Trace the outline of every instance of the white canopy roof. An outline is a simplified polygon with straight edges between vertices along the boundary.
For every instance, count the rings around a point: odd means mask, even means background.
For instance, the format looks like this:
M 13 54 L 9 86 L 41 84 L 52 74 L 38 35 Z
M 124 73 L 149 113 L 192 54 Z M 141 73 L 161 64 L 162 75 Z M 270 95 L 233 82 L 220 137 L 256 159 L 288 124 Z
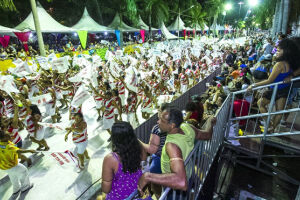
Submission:
M 6 27 L 0 25 L 0 34 L 9 34 L 10 32 L 10 34 L 14 32 L 21 32 L 19 31 L 18 30 Z
M 139 21 L 137 25 L 137 28 L 147 30 L 145 31 L 149 30 L 149 26 L 145 24 L 140 15 L 139 16 Z M 150 28 L 153 30 L 159 30 L 153 27 Z
M 185 27 L 184 23 L 180 17 L 178 15 L 176 19 L 168 28 L 168 30 L 184 30 L 182 29 L 189 30 L 193 30 L 192 28 L 186 27 Z
M 114 18 L 110 25 L 107 27 L 114 29 L 114 30 L 129 31 L 139 31 L 139 29 L 134 28 L 127 25 L 122 21 L 121 20 L 119 14 L 120 13 L 117 13 Z
M 215 28 L 214 29 L 213 24 L 210 28 L 213 30 L 216 30 L 221 31 L 219 30 L 224 30 L 226 29 L 222 26 L 217 24 Z
M 37 4 L 37 11 L 40 23 L 42 33 L 43 32 L 74 32 L 75 30 L 73 29 L 62 25 L 52 18 L 46 11 L 38 2 Z M 25 20 L 17 26 L 14 28 L 21 31 L 35 31 L 35 26 L 32 11 Z
M 86 8 L 85 7 L 83 14 L 81 18 L 72 28 L 76 30 L 86 30 L 90 32 L 100 32 L 109 31 L 113 31 L 113 29 L 100 25 L 93 19 L 90 16 Z
M 166 27 L 164 23 L 165 22 L 161 22 L 161 24 L 160 29 L 163 35 L 168 39 L 177 39 L 178 37 L 170 33 L 168 29 Z

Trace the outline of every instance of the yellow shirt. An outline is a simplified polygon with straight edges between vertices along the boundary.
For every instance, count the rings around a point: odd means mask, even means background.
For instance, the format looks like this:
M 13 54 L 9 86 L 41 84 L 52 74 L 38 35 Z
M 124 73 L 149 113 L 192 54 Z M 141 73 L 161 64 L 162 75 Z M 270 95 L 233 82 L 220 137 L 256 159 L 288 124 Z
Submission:
M 0 142 L 0 169 L 5 170 L 9 169 L 17 165 L 18 163 L 18 157 L 17 150 L 19 150 L 19 148 L 15 146 L 12 142 L 8 141 L 9 142 Z

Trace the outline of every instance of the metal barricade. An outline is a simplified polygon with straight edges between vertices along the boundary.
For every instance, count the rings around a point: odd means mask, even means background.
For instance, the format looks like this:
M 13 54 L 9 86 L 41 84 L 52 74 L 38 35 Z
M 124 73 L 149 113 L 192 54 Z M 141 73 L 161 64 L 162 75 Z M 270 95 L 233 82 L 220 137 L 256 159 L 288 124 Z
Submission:
M 229 114 L 229 120 L 227 124 L 226 138 L 228 142 L 226 143 L 228 147 L 239 153 L 235 158 L 235 162 L 270 175 L 277 174 L 278 177 L 297 185 L 300 184 L 300 181 L 294 179 L 278 169 L 264 161 L 263 158 L 279 157 L 283 157 L 286 155 L 265 155 L 264 150 L 265 144 L 269 144 L 288 151 L 293 151 L 294 155 L 287 155 L 290 157 L 298 157 L 300 153 L 300 148 L 298 144 L 300 131 L 299 125 L 296 124 L 299 119 L 298 113 L 300 112 L 300 100 L 293 100 L 295 92 L 297 92 L 300 79 L 300 77 L 292 79 L 290 83 L 279 82 L 254 88 L 252 91 L 243 90 L 232 93 L 231 106 Z M 256 162 L 250 162 L 242 159 L 256 159 Z M 286 122 L 282 120 L 286 118 Z M 264 168 L 260 166 L 264 164 Z
M 210 168 L 217 153 L 221 144 L 223 143 L 224 138 L 224 134 L 226 130 L 226 123 L 228 120 L 228 112 L 230 108 L 230 96 L 228 96 L 219 110 L 215 116 L 217 118 L 217 122 L 214 127 L 212 139 L 208 141 L 197 141 L 195 146 L 185 161 L 185 163 L 187 174 L 192 175 L 188 179 L 188 190 L 185 192 L 172 190 L 170 188 L 166 188 L 162 194 L 159 200 L 163 200 L 172 195 L 172 199 L 197 199 L 206 178 L 208 174 Z M 170 190 L 173 194 L 169 194 Z M 203 125 L 206 126 L 206 124 Z
M 184 109 L 186 104 L 190 101 L 191 96 L 198 94 L 200 95 L 205 92 L 207 88 L 206 84 L 211 82 L 215 76 L 216 77 L 221 72 L 221 68 L 217 68 L 214 72 L 190 89 L 185 93 L 176 99 L 172 102 L 171 101 L 171 105 L 175 106 L 179 109 L 182 110 Z M 138 127 L 135 129 L 135 133 L 140 140 L 146 143 L 148 143 L 150 138 L 150 134 L 152 127 L 156 124 L 158 119 L 157 114 L 155 114 Z

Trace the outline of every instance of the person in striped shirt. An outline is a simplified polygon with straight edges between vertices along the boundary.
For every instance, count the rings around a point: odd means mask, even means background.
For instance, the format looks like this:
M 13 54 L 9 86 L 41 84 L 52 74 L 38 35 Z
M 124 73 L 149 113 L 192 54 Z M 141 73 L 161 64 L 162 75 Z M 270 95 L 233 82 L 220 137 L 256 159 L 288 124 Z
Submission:
M 41 121 L 41 113 L 37 106 L 36 105 L 32 105 L 31 107 L 30 105 L 30 114 L 26 117 L 24 121 L 28 132 L 32 141 L 33 142 L 38 144 L 40 146 L 36 149 L 39 150 L 47 151 L 50 149 L 44 138 L 44 136 L 45 128 L 37 123 Z
M 73 154 L 78 155 L 79 161 L 79 169 L 82 170 L 84 169 L 84 163 L 85 159 L 90 159 L 90 158 L 86 149 L 88 144 L 87 124 L 86 123 L 83 118 L 83 117 L 82 113 L 76 113 L 74 117 L 75 122 L 73 123 L 71 127 L 67 128 L 66 127 L 67 132 L 65 136 L 65 140 L 67 143 L 68 137 L 68 135 L 72 132 L 73 143 L 74 143 L 76 147 Z

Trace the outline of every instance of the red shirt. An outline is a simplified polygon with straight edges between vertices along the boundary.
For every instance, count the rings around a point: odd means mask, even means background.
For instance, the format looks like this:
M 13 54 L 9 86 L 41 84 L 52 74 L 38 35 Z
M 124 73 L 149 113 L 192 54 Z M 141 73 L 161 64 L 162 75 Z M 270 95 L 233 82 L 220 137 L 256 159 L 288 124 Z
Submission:
M 233 109 L 236 117 L 247 116 L 249 111 L 250 103 L 245 100 L 238 99 L 234 101 Z M 239 125 L 245 125 L 247 121 L 248 120 L 240 120 L 239 123 Z

